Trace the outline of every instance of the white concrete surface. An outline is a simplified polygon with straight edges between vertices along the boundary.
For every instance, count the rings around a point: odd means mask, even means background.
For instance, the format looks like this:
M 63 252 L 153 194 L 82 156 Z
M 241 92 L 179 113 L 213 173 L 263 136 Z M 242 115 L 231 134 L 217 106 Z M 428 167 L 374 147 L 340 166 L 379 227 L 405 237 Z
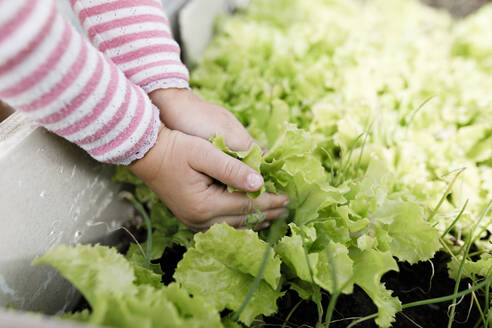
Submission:
M 64 311 L 77 301 L 78 295 L 74 289 L 52 269 L 45 267 L 34 267 L 30 265 L 34 258 L 43 254 L 48 248 L 60 244 L 88 243 L 99 242 L 113 244 L 117 241 L 112 238 L 111 231 L 118 231 L 119 226 L 131 216 L 132 211 L 129 205 L 116 196 L 120 187 L 111 181 L 113 167 L 98 163 L 77 147 L 33 124 L 22 113 L 15 113 L 0 124 L 0 306 L 12 305 L 17 309 L 40 311 L 51 314 Z

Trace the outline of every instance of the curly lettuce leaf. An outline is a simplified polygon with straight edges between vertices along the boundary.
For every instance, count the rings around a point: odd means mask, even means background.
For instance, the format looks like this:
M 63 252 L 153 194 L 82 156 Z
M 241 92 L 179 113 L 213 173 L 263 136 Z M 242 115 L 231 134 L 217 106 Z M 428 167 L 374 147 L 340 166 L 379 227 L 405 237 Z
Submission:
M 134 269 L 135 278 L 134 283 L 136 285 L 148 285 L 153 286 L 153 287 L 158 289 L 162 287 L 162 275 L 160 274 L 156 274 L 155 271 L 150 270 L 146 269 L 143 267 L 137 265 L 133 267 Z
M 392 218 L 392 221 L 388 228 L 388 235 L 392 238 L 390 244 L 392 254 L 402 261 L 407 261 L 410 263 L 414 263 L 432 258 L 441 246 L 439 240 L 439 231 L 424 220 L 423 210 L 420 206 L 412 202 L 389 201 L 374 215 L 386 215 Z
M 110 293 L 114 291 L 123 291 L 129 287 L 133 290 L 133 282 L 135 278 L 133 267 L 126 259 L 113 248 L 104 247 L 99 245 L 91 246 L 78 245 L 74 247 L 64 245 L 49 249 L 42 257 L 35 260 L 33 264 L 48 264 L 54 267 L 81 292 L 90 304 L 96 306 L 100 300 L 99 295 L 106 293 Z
M 124 293 L 119 293 L 101 295 L 101 302 L 99 306 L 94 308 L 87 322 L 91 324 L 118 327 L 179 327 L 183 328 L 188 327 L 222 327 L 219 314 L 213 307 L 205 303 L 203 299 L 195 297 L 190 297 L 187 292 L 178 287 L 175 283 L 161 289 L 156 289 L 147 285 L 136 286 L 135 292 L 130 294 Z
M 462 277 L 470 278 L 474 278 L 474 276 L 489 277 L 492 273 L 492 254 L 485 253 L 481 255 L 479 260 L 473 261 L 466 259 L 462 270 Z M 462 257 L 453 257 L 447 265 L 449 270 L 450 277 L 456 280 L 458 277 L 459 268 L 461 264 Z
M 234 311 L 238 310 L 245 298 L 257 274 L 263 258 L 267 244 L 259 239 L 256 233 L 250 230 L 236 230 L 224 223 L 215 225 L 204 233 L 195 234 L 195 247 L 188 249 L 183 258 L 178 264 L 174 276 L 175 280 L 193 295 L 204 297 L 220 311 L 226 308 Z M 270 253 L 264 274 L 258 287 L 250 301 L 238 319 L 246 324 L 250 324 L 255 317 L 261 314 L 268 315 L 277 312 L 276 299 L 283 294 L 277 290 L 280 277 L 280 261 L 277 256 Z
M 255 144 L 247 151 L 233 151 L 227 146 L 223 137 L 216 134 L 209 141 L 216 146 L 220 150 L 232 157 L 240 160 L 252 168 L 260 174 L 260 166 L 262 159 L 263 152 L 259 146 Z M 250 198 L 255 199 L 261 195 L 265 190 L 265 185 L 260 190 L 253 192 L 247 192 L 247 194 Z M 230 186 L 228 187 L 228 191 L 231 192 L 242 191 L 238 189 Z
M 319 255 L 318 253 L 307 253 L 308 244 L 313 243 L 316 238 L 316 232 L 314 228 L 306 227 L 303 228 L 304 237 L 301 233 L 300 229 L 293 223 L 289 224 L 291 232 L 291 236 L 285 236 L 279 241 L 275 247 L 276 252 L 278 253 L 283 263 L 285 263 L 295 274 L 300 279 L 307 282 L 312 282 L 311 275 L 318 263 Z
M 147 246 L 147 242 L 143 242 L 138 245 L 134 243 L 131 243 L 126 255 L 125 254 L 126 259 L 132 264 L 144 268 L 146 267 L 146 263 L 145 252 Z M 152 233 L 152 245 L 150 255 L 151 260 L 155 259 L 159 259 L 162 255 L 165 248 L 171 245 L 171 241 L 169 237 L 164 236 L 161 232 L 156 231 Z M 151 262 L 150 266 L 151 270 L 157 274 L 161 274 L 163 273 L 159 264 L 152 264 Z
M 290 224 L 291 236 L 284 236 L 276 246 L 276 250 L 279 254 L 282 260 L 296 275 L 300 279 L 306 282 L 310 282 L 315 283 L 331 293 L 337 292 L 350 293 L 352 292 L 353 285 L 351 281 L 353 273 L 353 262 L 345 245 L 328 240 L 325 241 L 321 248 L 316 250 L 316 252 L 308 252 L 317 240 L 316 229 L 313 227 L 305 226 L 301 228 L 292 223 Z M 304 295 L 303 290 L 298 288 L 299 284 L 295 284 L 293 289 Z
M 379 326 L 385 328 L 390 327 L 392 322 L 394 322 L 396 313 L 402 310 L 401 303 L 397 297 L 393 297 L 391 291 L 387 290 L 384 285 L 380 281 L 383 274 L 391 270 L 398 271 L 398 267 L 390 252 L 381 252 L 374 250 L 361 251 L 353 248 L 350 252 L 350 257 L 354 263 L 354 270 L 353 282 L 361 287 L 369 296 L 378 308 L 378 315 L 375 321 Z
M 124 327 L 133 327 L 137 326 L 148 327 L 222 327 L 219 314 L 214 307 L 198 296 L 192 297 L 175 283 L 165 287 L 160 282 L 160 276 L 148 270 L 130 264 L 122 255 L 117 253 L 115 249 L 98 245 L 93 246 L 87 245 L 67 246 L 61 245 L 47 251 L 45 255 L 34 262 L 36 264 L 48 264 L 56 268 L 62 275 L 76 286 L 81 293 L 85 296 L 91 307 L 91 312 L 84 311 L 67 317 L 97 325 Z
M 349 252 L 346 246 L 342 244 L 330 241 L 326 246 L 319 254 L 319 260 L 314 274 L 315 282 L 321 287 L 331 293 L 340 292 L 350 294 L 353 292 L 352 276 L 354 275 L 353 262 L 349 256 Z

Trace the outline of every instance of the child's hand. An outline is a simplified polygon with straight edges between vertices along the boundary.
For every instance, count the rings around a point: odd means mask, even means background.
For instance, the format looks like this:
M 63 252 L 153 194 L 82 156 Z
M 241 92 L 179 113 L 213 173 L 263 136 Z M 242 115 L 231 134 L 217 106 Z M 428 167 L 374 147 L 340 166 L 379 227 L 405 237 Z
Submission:
M 183 89 L 160 89 L 152 92 L 150 95 L 151 100 L 160 110 L 161 119 L 164 124 L 171 129 L 208 140 L 216 133 L 223 137 L 227 145 L 231 150 L 240 151 L 247 151 L 256 141 L 252 138 L 244 127 L 230 112 L 223 108 L 206 102 L 189 90 Z
M 225 184 L 247 191 L 257 191 L 263 184 L 263 179 L 258 173 L 243 163 L 223 153 L 206 140 L 174 131 L 162 126 L 156 144 L 143 158 L 130 164 L 129 168 L 148 185 L 181 221 L 193 229 L 202 230 L 217 222 L 225 222 L 235 227 L 243 227 L 249 214 L 255 212 L 255 206 L 264 213 L 267 220 L 288 216 L 288 212 L 285 206 L 288 201 L 287 196 L 264 193 L 260 197 L 253 201 L 244 193 L 229 193 L 224 186 L 216 183 L 215 179 Z

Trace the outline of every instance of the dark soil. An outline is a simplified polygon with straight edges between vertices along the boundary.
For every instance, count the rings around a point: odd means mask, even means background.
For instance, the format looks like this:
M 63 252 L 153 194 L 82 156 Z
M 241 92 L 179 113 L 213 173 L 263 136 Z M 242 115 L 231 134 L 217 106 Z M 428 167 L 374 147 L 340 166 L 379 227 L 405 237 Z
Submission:
M 383 276 L 382 280 L 388 289 L 394 291 L 393 295 L 398 297 L 403 304 L 453 294 L 455 281 L 449 278 L 446 265 L 449 260 L 449 255 L 443 252 L 438 252 L 432 260 L 411 265 L 407 263 L 398 263 L 399 272 L 390 272 Z M 285 324 L 285 328 L 300 327 L 315 327 L 318 320 L 318 312 L 315 304 L 310 301 L 303 301 L 293 290 L 286 290 L 286 294 L 277 303 L 279 310 L 277 314 L 254 323 L 255 327 L 280 327 Z M 448 316 L 447 312 L 451 302 L 444 302 L 406 309 L 403 313 L 396 314 L 396 321 L 392 327 L 399 328 L 415 327 L 436 328 L 447 327 L 448 321 Z M 335 328 L 344 328 L 355 319 L 375 313 L 377 309 L 371 300 L 361 288 L 354 286 L 354 292 L 350 295 L 341 295 L 337 302 L 330 327 Z M 174 280 L 172 276 L 178 263 L 186 250 L 183 246 L 176 246 L 167 248 L 162 257 L 151 262 L 160 264 L 163 271 L 163 283 L 167 285 Z M 471 296 L 466 296 L 456 307 L 456 313 L 453 328 L 460 328 L 473 327 L 479 318 L 479 313 L 475 303 L 470 310 Z M 372 319 L 354 326 L 358 328 L 370 328 L 377 327 Z M 79 311 L 90 307 L 83 298 L 74 311 Z M 322 303 L 325 310 L 327 308 L 330 297 L 328 293 L 323 293 Z M 460 285 L 460 290 L 468 288 L 469 280 L 463 280 Z M 301 302 L 287 322 L 286 318 L 295 305 Z M 483 307 L 483 296 L 477 294 L 479 299 Z
M 167 285 L 174 281 L 173 275 L 178 264 L 181 260 L 186 250 L 186 248 L 182 246 L 178 245 L 174 245 L 173 247 L 169 247 L 165 249 L 163 256 L 159 259 L 152 261 L 152 263 L 159 263 L 164 274 L 163 274 L 162 278 L 162 282 Z
M 453 294 L 455 285 L 455 281 L 449 278 L 446 264 L 451 257 L 447 254 L 440 251 L 432 261 L 434 268 L 434 276 L 431 280 L 433 270 L 430 262 L 423 262 L 415 265 L 411 265 L 404 263 L 399 263 L 400 273 L 393 272 L 389 273 L 383 277 L 387 287 L 395 291 L 394 295 L 398 296 L 402 303 L 407 303 L 419 300 L 439 297 Z M 452 302 L 444 302 L 406 309 L 403 316 L 401 313 L 397 318 L 397 322 L 393 327 L 402 327 L 417 326 L 410 321 L 411 320 L 424 327 L 432 328 L 447 327 L 448 321 L 448 308 Z M 456 308 L 455 317 L 453 327 L 473 327 L 478 319 L 480 315 L 475 303 L 470 310 L 472 299 L 471 295 L 467 295 Z M 463 290 L 468 288 L 471 281 L 467 279 L 461 281 L 459 290 Z
M 440 251 L 432 260 L 434 268 L 434 275 L 431 281 L 433 269 L 429 261 L 411 265 L 404 263 L 399 263 L 399 272 L 389 272 L 382 279 L 387 288 L 394 291 L 394 296 L 398 296 L 403 304 L 421 300 L 445 296 L 453 294 L 455 281 L 449 278 L 446 265 L 450 256 Z M 448 321 L 447 311 L 451 302 L 439 303 L 407 309 L 402 313 L 397 314 L 393 327 L 403 328 L 412 327 L 438 328 L 447 327 Z M 337 328 L 345 327 L 356 318 L 362 317 L 375 313 L 377 309 L 365 292 L 356 286 L 353 294 L 339 296 L 330 327 Z M 286 327 L 315 327 L 318 317 L 317 309 L 313 302 L 304 301 L 297 309 L 287 323 Z M 471 296 L 467 296 L 456 307 L 456 313 L 453 328 L 473 327 L 479 318 L 479 313 L 475 303 L 470 312 Z M 286 317 L 294 305 L 301 300 L 295 292 L 290 291 L 278 302 L 279 314 L 264 320 L 267 326 L 275 326 L 284 324 Z M 359 324 L 355 327 L 362 328 L 377 327 L 372 319 Z M 324 295 L 322 302 L 325 310 L 329 301 L 329 295 Z M 469 281 L 465 280 L 460 284 L 460 290 L 467 289 Z M 483 297 L 478 296 L 483 306 Z

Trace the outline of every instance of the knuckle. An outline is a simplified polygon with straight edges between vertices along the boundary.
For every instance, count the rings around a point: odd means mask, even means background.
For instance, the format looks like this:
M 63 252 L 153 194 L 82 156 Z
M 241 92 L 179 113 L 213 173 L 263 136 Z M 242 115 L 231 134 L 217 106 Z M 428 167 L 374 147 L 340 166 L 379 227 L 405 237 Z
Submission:
M 237 173 L 237 167 L 233 161 L 231 160 L 229 160 L 224 162 L 223 171 L 224 177 L 230 179 L 234 177 Z
M 277 208 L 282 207 L 285 201 L 285 196 L 272 194 L 265 194 L 266 198 L 265 197 L 265 202 L 266 202 L 269 208 Z
M 241 215 L 238 221 L 237 224 L 238 227 L 242 227 L 246 225 L 248 216 L 246 215 L 242 215 L 242 217 Z
M 281 207 L 285 201 L 285 197 L 277 195 L 272 195 L 270 199 L 270 203 L 276 207 Z
M 252 200 L 248 198 L 245 202 L 241 209 L 243 213 L 250 213 L 254 210 L 255 204 Z

